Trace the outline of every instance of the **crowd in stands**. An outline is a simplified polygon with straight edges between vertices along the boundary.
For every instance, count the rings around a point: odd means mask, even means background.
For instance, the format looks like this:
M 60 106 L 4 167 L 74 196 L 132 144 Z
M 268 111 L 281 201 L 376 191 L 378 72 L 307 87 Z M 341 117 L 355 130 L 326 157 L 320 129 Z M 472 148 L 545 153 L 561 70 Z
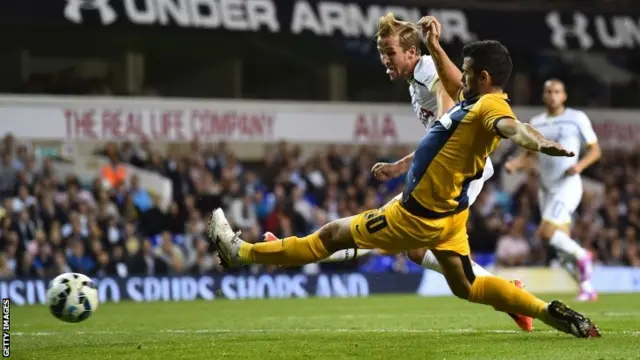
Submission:
M 7 135 L 1 142 L 0 189 L 2 204 L 0 211 L 0 277 L 9 278 L 17 276 L 50 277 L 61 272 L 74 271 L 100 276 L 162 275 L 187 273 L 198 274 L 222 271 L 214 247 L 206 236 L 207 214 L 221 206 L 247 241 L 261 241 L 261 234 L 268 230 L 281 237 L 306 235 L 329 221 L 382 205 L 401 190 L 402 178 L 382 183 L 371 177 L 370 170 L 374 162 L 393 160 L 405 154 L 400 150 L 390 158 L 380 157 L 374 148 L 332 146 L 322 153 L 305 157 L 297 146 L 281 143 L 256 164 L 239 161 L 223 144 L 207 147 L 194 144 L 187 155 L 170 154 L 164 157 L 147 144 L 109 144 L 103 152 L 110 159 L 91 184 L 84 184 L 75 176 L 60 177 L 50 159 L 35 159 L 28 146 Z M 637 151 L 604 152 L 602 161 L 585 175 L 604 183 L 604 198 L 588 192 L 577 214 L 573 233 L 603 264 L 640 266 L 640 253 L 638 249 L 640 218 L 640 159 Z M 513 194 L 502 190 L 497 176 L 487 184 L 473 207 L 468 225 L 472 250 L 477 261 L 485 265 L 511 266 L 548 264 L 554 256 L 535 234 L 538 220 L 536 177 L 533 173 Z M 354 261 L 306 267 L 304 271 L 312 271 L 319 266 L 335 270 L 359 268 L 363 271 L 386 272 L 421 271 L 402 256 L 371 255 Z M 169 178 L 173 185 L 172 200 L 164 207 L 159 194 L 141 188 L 137 176 L 129 174 L 123 168 L 125 163 Z M 279 268 L 255 266 L 241 271 L 287 271 Z M 497 172 L 503 160 L 497 159 Z

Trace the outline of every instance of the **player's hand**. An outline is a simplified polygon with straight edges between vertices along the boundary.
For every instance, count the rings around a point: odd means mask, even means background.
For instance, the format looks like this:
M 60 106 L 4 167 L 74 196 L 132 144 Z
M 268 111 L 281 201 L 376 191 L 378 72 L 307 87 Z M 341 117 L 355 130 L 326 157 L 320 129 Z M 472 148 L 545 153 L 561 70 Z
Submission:
M 566 170 L 566 175 L 571 175 L 580 174 L 582 171 L 581 167 L 577 164 L 572 166 Z
M 372 172 L 376 179 L 382 181 L 386 181 L 394 178 L 399 176 L 403 173 L 403 169 L 401 165 L 394 163 L 376 163 L 372 168 Z
M 518 161 L 514 159 L 515 160 L 511 160 L 505 163 L 504 168 L 505 171 L 509 174 L 511 174 L 517 172 L 519 169 L 516 163 Z
M 441 25 L 438 21 L 434 16 L 426 16 L 421 18 L 418 22 L 423 34 L 423 38 L 424 38 L 427 45 L 434 45 L 439 44 L 441 32 Z
M 539 151 L 544 154 L 551 156 L 560 157 L 571 157 L 575 156 L 575 153 L 566 149 L 560 144 L 556 142 L 552 141 L 548 141 L 541 144 Z

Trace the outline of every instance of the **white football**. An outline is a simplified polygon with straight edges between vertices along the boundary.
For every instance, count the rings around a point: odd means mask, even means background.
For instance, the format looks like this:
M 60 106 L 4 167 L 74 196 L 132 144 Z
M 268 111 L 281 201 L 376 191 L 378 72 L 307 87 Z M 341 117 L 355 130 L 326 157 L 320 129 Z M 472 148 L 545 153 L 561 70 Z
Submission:
M 75 323 L 83 321 L 90 317 L 92 313 L 96 311 L 98 307 L 98 294 L 96 285 L 91 278 L 79 273 L 65 273 L 58 276 L 50 282 L 46 293 L 47 299 L 47 305 L 54 316 L 59 319 L 66 322 Z

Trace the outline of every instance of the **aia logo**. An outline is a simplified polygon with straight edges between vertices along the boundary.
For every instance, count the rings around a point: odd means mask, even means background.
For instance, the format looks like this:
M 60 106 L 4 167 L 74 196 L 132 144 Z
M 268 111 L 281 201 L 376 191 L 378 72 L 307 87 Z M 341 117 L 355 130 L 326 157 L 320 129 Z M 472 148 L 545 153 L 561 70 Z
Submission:
M 434 112 L 423 108 L 421 108 L 420 111 L 420 120 L 426 128 L 427 127 L 428 127 L 430 123 L 432 123 L 436 116 Z

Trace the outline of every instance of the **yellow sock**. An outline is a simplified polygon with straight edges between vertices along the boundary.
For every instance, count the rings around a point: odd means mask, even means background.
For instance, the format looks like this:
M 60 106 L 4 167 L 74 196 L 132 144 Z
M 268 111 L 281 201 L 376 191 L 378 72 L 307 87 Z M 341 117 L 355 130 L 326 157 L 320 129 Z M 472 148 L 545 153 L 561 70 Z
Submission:
M 519 314 L 540 319 L 546 322 L 547 318 L 546 309 L 547 304 L 530 293 L 517 287 L 511 283 L 498 277 L 490 276 L 481 276 L 476 278 L 472 286 L 470 295 L 468 301 L 493 306 L 496 310 L 511 313 Z
M 255 244 L 243 243 L 239 250 L 239 257 L 242 262 L 249 263 L 290 266 L 302 265 L 316 262 L 329 256 L 330 254 L 324 247 L 317 232 L 302 238 L 294 237 L 289 237 L 279 241 L 272 241 L 259 243 Z

